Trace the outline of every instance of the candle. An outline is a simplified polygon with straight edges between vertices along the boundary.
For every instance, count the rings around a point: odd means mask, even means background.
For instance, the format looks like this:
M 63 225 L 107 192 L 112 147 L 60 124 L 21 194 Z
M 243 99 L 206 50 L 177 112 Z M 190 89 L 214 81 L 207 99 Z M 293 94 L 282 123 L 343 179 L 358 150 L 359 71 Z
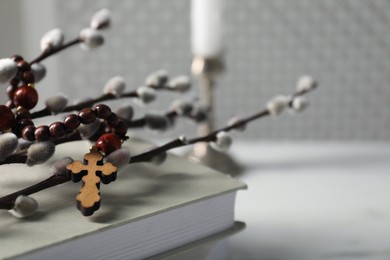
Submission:
M 206 58 L 211 58 L 216 57 L 220 55 L 222 51 L 222 1 L 224 0 L 192 0 L 191 5 L 191 13 L 192 51 L 194 56 L 200 56 Z

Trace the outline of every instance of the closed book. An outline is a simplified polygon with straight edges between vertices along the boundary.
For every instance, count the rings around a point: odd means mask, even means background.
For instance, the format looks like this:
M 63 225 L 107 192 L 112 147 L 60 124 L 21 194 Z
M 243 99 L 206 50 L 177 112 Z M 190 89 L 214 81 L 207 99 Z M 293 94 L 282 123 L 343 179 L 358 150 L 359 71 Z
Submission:
M 235 228 L 234 211 L 234 203 L 237 190 L 246 188 L 245 184 L 233 178 L 201 165 L 192 163 L 178 156 L 168 154 L 167 160 L 161 165 L 157 166 L 143 163 L 139 163 L 126 166 L 119 171 L 116 181 L 106 185 L 100 185 L 101 202 L 100 209 L 89 217 L 85 217 L 77 210 L 75 198 L 82 184 L 70 182 L 30 195 L 39 202 L 39 211 L 34 215 L 25 219 L 16 219 L 7 212 L 0 211 L 0 258 L 7 259 L 144 259 L 200 241 Z M 49 163 L 31 167 L 16 164 L 0 166 L 0 197 L 49 177 Z M 80 161 L 91 146 L 89 142 L 74 142 L 57 146 L 55 155 L 51 161 L 68 156 Z M 152 146 L 140 140 L 133 139 L 125 143 L 131 154 L 137 154 Z

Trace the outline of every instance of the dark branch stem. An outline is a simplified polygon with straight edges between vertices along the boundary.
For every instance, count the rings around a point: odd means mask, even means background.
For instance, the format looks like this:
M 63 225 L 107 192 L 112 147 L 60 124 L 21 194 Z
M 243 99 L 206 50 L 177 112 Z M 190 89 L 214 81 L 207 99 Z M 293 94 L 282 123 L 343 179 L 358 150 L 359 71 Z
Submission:
M 76 38 L 64 44 L 59 47 L 54 49 L 50 49 L 47 51 L 42 52 L 38 57 L 32 60 L 29 64 L 31 65 L 35 63 L 37 63 L 65 49 L 69 47 L 77 44 L 81 42 L 81 39 L 77 38 Z
M 69 175 L 52 175 L 52 176 L 42 181 L 31 186 L 0 198 L 0 209 L 2 209 L 9 210 L 13 208 L 14 204 L 15 201 L 18 196 L 23 195 L 27 196 L 38 192 L 49 188 L 69 181 L 70 180 Z
M 146 118 L 145 116 L 134 120 L 129 121 L 127 120 L 125 120 L 125 121 L 129 129 L 130 128 L 135 128 L 144 127 L 146 124 Z M 169 111 L 165 113 L 165 116 L 171 120 L 171 121 L 175 120 L 176 117 L 179 116 L 176 111 Z
M 168 143 L 150 150 L 148 151 L 132 157 L 129 163 L 131 164 L 134 163 L 142 162 L 151 160 L 154 156 L 172 149 L 193 144 L 200 142 L 208 142 L 215 141 L 217 133 L 223 131 L 227 132 L 240 127 L 252 121 L 265 116 L 269 115 L 268 111 L 264 110 L 251 116 L 241 120 L 235 124 L 224 127 L 214 131 L 207 135 L 187 140 L 188 141 L 184 142 L 180 139 L 176 139 Z
M 143 118 L 139 118 L 134 120 L 128 121 L 130 120 L 125 120 L 126 124 L 127 124 L 128 128 L 137 128 L 145 126 L 146 122 L 146 121 L 145 117 L 141 117 Z
M 62 112 L 80 111 L 81 110 L 85 108 L 91 107 L 92 105 L 97 103 L 100 102 L 117 99 L 119 98 L 112 94 L 103 94 L 103 95 L 94 99 L 87 100 L 79 103 L 75 105 L 67 106 Z M 51 113 L 49 109 L 45 108 L 44 109 L 31 113 L 31 119 L 33 119 L 51 115 Z M 124 94 L 119 97 L 120 98 L 134 97 L 138 97 L 138 95 L 135 91 L 131 91 L 129 92 Z
M 63 137 L 55 139 L 53 141 L 54 144 L 57 145 L 65 143 L 75 141 L 79 141 L 83 139 L 78 131 L 74 131 L 68 134 Z
M 271 115 L 266 109 L 262 111 L 240 120 L 235 123 L 216 130 L 209 134 L 204 136 L 191 139 L 185 141 L 181 138 L 178 138 L 163 145 L 155 148 L 150 149 L 150 150 L 132 157 L 129 163 L 130 164 L 150 161 L 153 157 L 172 149 L 193 144 L 200 142 L 206 142 L 215 141 L 217 133 L 223 131 L 227 132 L 245 125 L 257 119 Z M 53 175 L 45 180 L 24 189 L 5 196 L 0 199 L 0 209 L 8 210 L 13 208 L 15 199 L 20 195 L 29 195 L 66 182 L 70 180 L 69 175 Z M 73 132 L 65 137 L 54 141 L 57 144 L 70 141 L 80 140 L 81 138 L 78 132 Z M 292 97 L 300 96 L 305 94 L 309 91 L 301 91 L 293 94 Z M 140 123 L 143 120 L 139 120 Z M 168 112 L 168 114 L 172 112 Z
M 2 161 L 1 160 L 0 165 L 6 164 L 21 163 L 26 163 L 27 159 L 27 149 L 26 149 L 16 153 L 12 154 Z M 82 140 L 82 139 L 79 132 L 75 131 L 70 133 L 63 137 L 55 139 L 52 140 L 55 145 L 59 145 L 60 144 L 69 142 Z
M 216 136 L 219 132 L 223 131 L 228 132 L 234 129 L 236 129 L 246 125 L 252 121 L 256 120 L 263 117 L 270 116 L 269 110 L 265 109 L 264 110 L 252 115 L 242 119 L 231 125 L 229 125 L 214 131 L 207 135 L 187 140 L 187 142 L 179 142 L 181 139 L 177 139 L 162 146 L 152 149 L 148 151 L 132 157 L 129 164 L 146 161 L 150 161 L 153 157 L 163 152 L 176 148 L 201 142 L 211 142 L 216 140 Z M 293 93 L 292 97 L 302 96 L 310 91 L 300 91 Z
M 21 163 L 23 164 L 26 163 L 27 159 L 26 151 L 23 151 L 23 152 L 12 154 L 2 161 L 1 160 L 0 165 L 6 164 Z
M 129 163 L 131 164 L 134 163 L 150 161 L 153 157 L 159 154 L 178 147 L 184 146 L 188 143 L 182 141 L 180 138 L 178 138 L 165 144 L 138 155 L 132 157 Z

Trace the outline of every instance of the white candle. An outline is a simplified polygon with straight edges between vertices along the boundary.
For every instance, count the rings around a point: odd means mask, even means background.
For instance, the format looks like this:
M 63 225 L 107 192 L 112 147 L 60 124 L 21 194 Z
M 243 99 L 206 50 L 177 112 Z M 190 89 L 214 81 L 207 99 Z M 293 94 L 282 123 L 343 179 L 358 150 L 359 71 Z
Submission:
M 220 55 L 222 51 L 222 32 L 223 28 L 222 23 L 222 0 L 192 0 L 191 5 L 191 15 L 192 49 L 193 55 L 202 57 L 209 58 L 215 57 Z

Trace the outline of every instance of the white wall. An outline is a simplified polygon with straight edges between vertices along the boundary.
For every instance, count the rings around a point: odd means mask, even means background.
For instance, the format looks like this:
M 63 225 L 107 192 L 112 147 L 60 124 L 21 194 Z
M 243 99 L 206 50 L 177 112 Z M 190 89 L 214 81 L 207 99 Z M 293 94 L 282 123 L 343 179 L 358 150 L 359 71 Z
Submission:
M 22 23 L 20 17 L 20 1 L 0 1 L 0 33 L 1 37 L 0 46 L 0 57 L 7 57 L 15 53 L 18 53 L 22 48 L 22 40 L 21 25 Z M 5 85 L 0 93 L 0 101 L 2 104 L 6 102 L 7 98 L 6 97 Z

